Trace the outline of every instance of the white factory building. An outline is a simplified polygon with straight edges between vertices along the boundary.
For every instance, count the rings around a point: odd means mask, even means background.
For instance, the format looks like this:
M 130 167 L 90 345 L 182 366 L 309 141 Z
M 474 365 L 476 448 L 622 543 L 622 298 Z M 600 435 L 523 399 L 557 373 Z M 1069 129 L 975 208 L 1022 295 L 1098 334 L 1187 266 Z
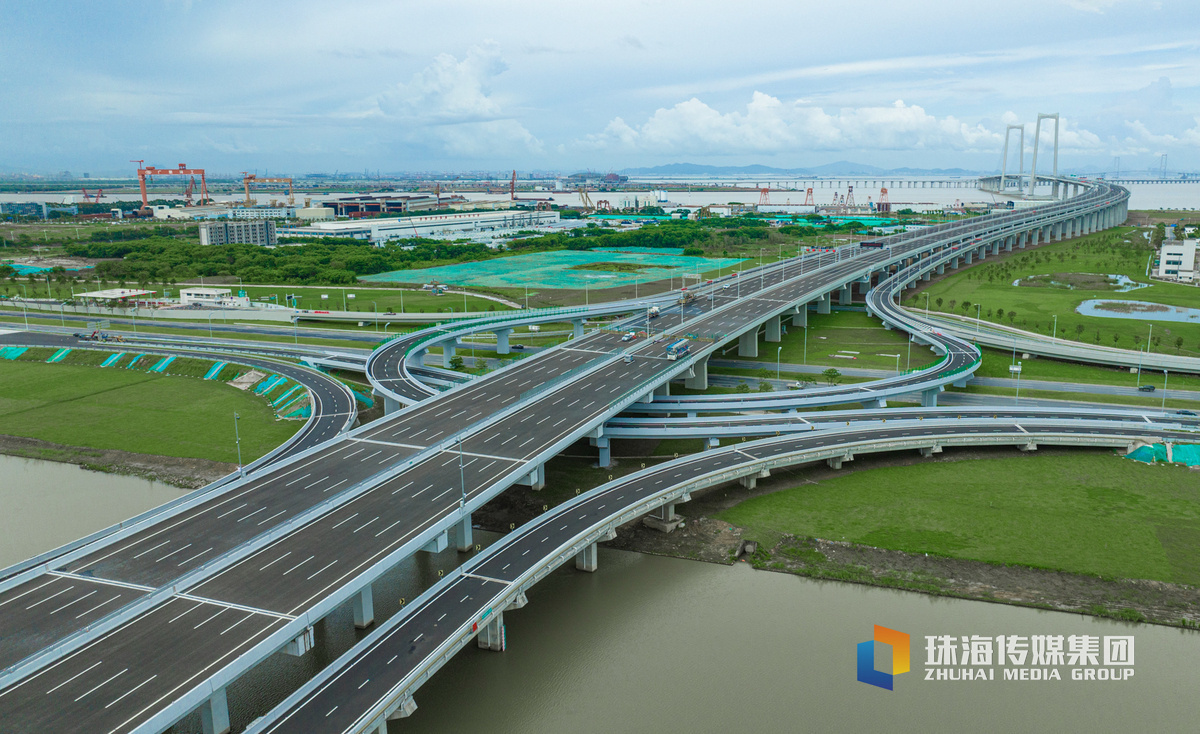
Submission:
M 561 220 L 557 211 L 505 210 L 501 211 L 458 213 L 316 222 L 309 226 L 280 228 L 277 233 L 280 237 L 350 237 L 367 240 L 377 244 L 391 240 L 416 237 L 439 239 L 467 238 L 479 233 L 512 231 L 555 225 Z
M 1196 259 L 1197 239 L 1175 239 L 1173 240 L 1164 240 L 1161 246 L 1158 265 L 1155 271 L 1155 277 L 1176 280 L 1183 282 L 1194 282 L 1196 274 Z

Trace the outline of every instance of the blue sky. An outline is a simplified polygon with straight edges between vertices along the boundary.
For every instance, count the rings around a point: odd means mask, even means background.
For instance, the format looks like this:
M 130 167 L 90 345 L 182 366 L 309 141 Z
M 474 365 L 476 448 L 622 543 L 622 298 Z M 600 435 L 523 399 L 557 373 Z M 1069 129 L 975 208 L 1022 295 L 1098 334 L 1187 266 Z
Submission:
M 7 0 L 0 44 L 0 171 L 130 173 L 130 158 L 161 166 L 184 162 L 216 172 L 365 170 L 611 170 L 676 162 L 797 167 L 847 160 L 879 166 L 997 168 L 1006 123 L 1032 122 L 1039 111 L 1062 113 L 1061 166 L 1097 170 L 1155 167 L 1164 151 L 1172 170 L 1200 169 L 1200 3 L 1186 1 L 1086 0 L 775 2 L 433 2 L 69 2 L 58 4 Z

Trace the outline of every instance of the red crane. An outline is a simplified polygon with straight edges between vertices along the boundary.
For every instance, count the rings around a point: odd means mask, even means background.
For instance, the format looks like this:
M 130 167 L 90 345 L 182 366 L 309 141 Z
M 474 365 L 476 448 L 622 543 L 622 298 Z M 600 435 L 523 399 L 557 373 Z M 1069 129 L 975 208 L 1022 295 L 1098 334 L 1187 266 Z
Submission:
M 805 206 L 814 206 L 813 192 L 813 188 L 808 186 L 806 193 Z
M 890 202 L 887 188 L 881 188 L 880 192 L 880 196 L 878 204 L 878 211 L 881 213 L 890 213 Z
M 94 203 L 100 203 L 103 193 L 103 189 L 98 189 L 95 195 L 90 195 L 86 188 L 82 188 L 82 192 L 85 202 Z
M 760 189 L 760 196 L 758 204 L 760 206 L 771 206 L 770 197 L 769 195 L 770 191 L 769 187 L 765 187 Z
M 212 201 L 207 192 L 205 169 L 188 169 L 185 163 L 181 163 L 175 168 L 158 169 L 152 166 L 143 167 L 144 160 L 135 160 L 131 161 L 139 164 L 138 172 L 139 184 L 143 208 L 148 208 L 148 201 L 146 183 L 148 177 L 166 175 L 193 176 L 197 175 L 201 176 L 200 189 L 200 196 L 198 204 L 202 205 Z

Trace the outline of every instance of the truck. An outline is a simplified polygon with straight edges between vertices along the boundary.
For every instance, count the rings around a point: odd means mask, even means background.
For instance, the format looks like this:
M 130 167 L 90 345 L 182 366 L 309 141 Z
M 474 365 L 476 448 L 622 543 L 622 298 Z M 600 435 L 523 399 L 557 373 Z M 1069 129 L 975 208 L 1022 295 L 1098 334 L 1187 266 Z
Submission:
M 651 306 L 648 311 L 648 319 L 654 319 L 658 317 L 660 313 L 660 310 L 658 306 Z
M 667 358 L 670 362 L 676 360 L 680 357 L 686 355 L 690 352 L 690 342 L 686 339 L 680 339 L 668 345 L 666 349 Z
M 872 240 L 870 241 L 860 241 L 859 244 L 861 247 L 872 248 L 881 248 L 885 246 L 884 242 L 880 240 Z

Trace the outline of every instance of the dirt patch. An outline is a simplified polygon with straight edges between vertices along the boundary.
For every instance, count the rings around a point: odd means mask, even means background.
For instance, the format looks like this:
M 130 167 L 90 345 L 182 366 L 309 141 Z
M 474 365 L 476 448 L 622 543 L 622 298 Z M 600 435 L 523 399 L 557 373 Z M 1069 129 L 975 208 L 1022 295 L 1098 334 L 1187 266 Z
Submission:
M 237 465 L 201 459 L 169 457 L 122 451 L 69 446 L 31 438 L 0 435 L 0 453 L 12 456 L 76 464 L 86 469 L 124 475 L 136 476 L 186 489 L 200 488 L 236 470 Z

